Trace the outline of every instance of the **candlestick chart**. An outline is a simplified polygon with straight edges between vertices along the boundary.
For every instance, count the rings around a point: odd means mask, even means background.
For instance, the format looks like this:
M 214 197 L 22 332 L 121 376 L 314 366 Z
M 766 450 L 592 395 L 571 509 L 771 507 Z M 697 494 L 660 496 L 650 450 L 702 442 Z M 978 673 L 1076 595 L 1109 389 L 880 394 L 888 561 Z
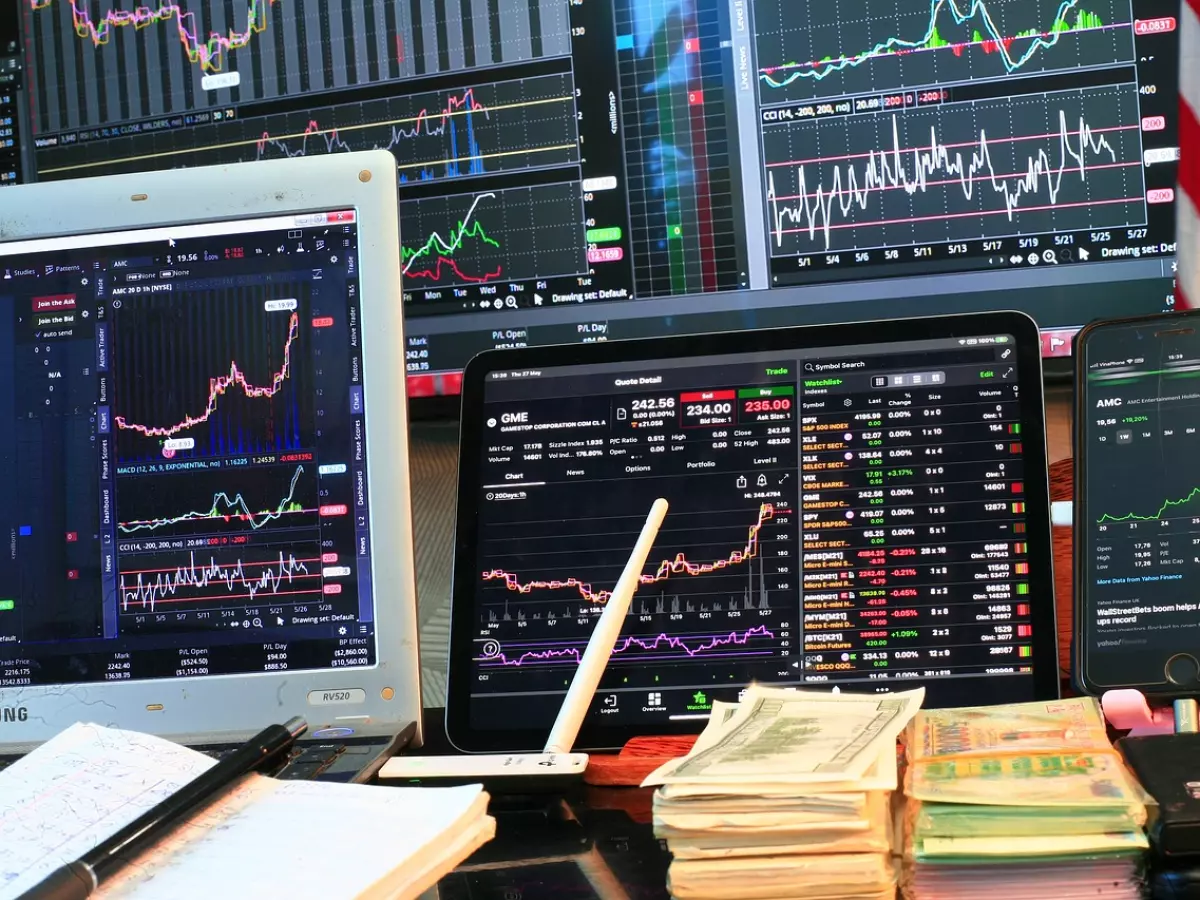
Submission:
M 793 2 L 761 0 L 756 5 L 759 80 L 765 102 L 812 99 L 930 84 L 942 84 L 1126 62 L 1134 58 L 1131 14 L 1127 0 L 908 0 L 884 13 L 857 0 L 836 0 L 832 3 L 802 2 L 800 13 Z
M 778 256 L 840 250 L 941 242 L 1075 229 L 1135 225 L 1145 222 L 1145 195 L 1135 85 L 1129 84 L 912 109 L 901 113 L 882 112 L 794 123 L 763 130 L 772 252 Z M 812 148 L 837 148 L 836 152 L 816 155 Z
M 40 133 L 105 125 L 130 120 L 348 88 L 389 81 L 569 54 L 570 30 L 566 0 L 429 0 L 425 4 L 369 0 L 216 0 L 184 2 L 161 0 L 137 4 L 96 3 L 85 0 L 22 0 L 33 85 L 33 127 Z
M 312 446 L 315 417 L 307 343 L 307 284 L 261 285 L 124 300 L 114 316 L 114 369 L 113 424 L 119 459 L 124 462 L 178 460 L 239 454 L 264 454 Z M 290 300 L 296 308 L 264 311 L 266 300 Z
M 404 285 L 406 291 L 511 280 L 581 274 L 587 270 L 581 187 L 577 181 L 402 201 L 401 210 L 405 239 L 401 250 Z

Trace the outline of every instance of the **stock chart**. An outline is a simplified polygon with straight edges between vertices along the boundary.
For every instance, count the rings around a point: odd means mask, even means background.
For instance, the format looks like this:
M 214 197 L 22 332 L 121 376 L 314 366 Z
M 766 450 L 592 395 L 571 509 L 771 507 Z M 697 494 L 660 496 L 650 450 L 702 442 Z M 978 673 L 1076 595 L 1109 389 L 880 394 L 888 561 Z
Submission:
M 772 269 L 777 278 L 816 279 L 833 268 L 883 264 L 898 272 L 932 264 L 945 268 L 1055 265 L 1106 256 L 1113 240 L 1144 241 L 1161 232 L 1174 192 L 1149 161 L 1173 151 L 1147 151 L 1147 143 L 1166 140 L 1167 118 L 1144 115 L 1144 104 L 1158 92 L 1134 43 L 1173 30 L 1174 18 L 1135 19 L 1128 0 L 908 0 L 886 10 L 855 0 L 797 4 L 758 0 L 754 7 L 765 212 Z M 1137 253 L 1170 251 L 1171 244 L 1145 245 Z
M 777 255 L 876 247 L 894 247 L 1065 230 L 1119 227 L 1145 223 L 1145 192 L 1135 84 L 1128 84 L 974 100 L 952 98 L 953 90 L 937 91 L 943 101 L 905 111 L 878 111 L 764 127 L 772 252 Z M 832 155 L 812 155 L 812 148 L 847 148 Z
M 113 418 L 118 456 L 124 462 L 294 450 L 312 445 L 315 426 L 312 404 L 311 373 L 298 346 L 307 330 L 307 287 L 300 283 L 289 286 L 294 296 L 280 299 L 276 284 L 207 291 L 202 297 L 140 297 L 123 300 L 115 315 L 115 351 L 121 362 L 116 371 L 118 403 Z M 263 311 L 269 300 L 275 311 Z
M 583 224 L 582 195 L 578 182 L 560 183 L 406 201 L 400 206 L 407 233 L 417 239 L 402 246 L 402 271 L 406 290 L 415 291 L 427 288 L 579 275 L 587 272 L 587 249 Z
M 828 3 L 761 0 L 755 4 L 760 87 L 767 102 L 816 99 L 902 88 L 1089 67 L 1133 60 L 1132 17 L 1127 0 L 956 0 L 906 0 L 885 11 L 851 0 Z
M 194 535 L 263 533 L 318 526 L 319 509 L 316 473 L 311 465 L 300 464 L 259 468 L 254 470 L 199 471 L 178 480 L 171 493 L 180 507 L 164 513 L 159 493 L 163 483 L 157 478 L 127 479 L 121 506 L 122 519 L 117 525 L 119 537 L 171 538 Z
M 539 404 L 537 418 L 564 422 L 548 434 L 543 463 L 527 471 L 531 484 L 520 491 L 520 503 L 499 503 L 510 494 L 499 483 L 484 493 L 489 522 L 479 556 L 480 627 L 476 665 L 496 685 L 558 684 L 572 674 L 597 616 L 605 606 L 654 495 L 663 495 L 671 503 L 612 659 L 608 682 L 651 687 L 711 681 L 715 671 L 730 679 L 747 664 L 764 673 L 776 674 L 790 651 L 797 535 L 794 502 L 796 481 L 782 457 L 756 459 L 751 444 L 790 446 L 795 410 L 790 390 L 762 409 L 747 410 L 734 389 L 617 396 Z M 732 442 L 714 465 L 699 462 L 710 455 L 715 432 L 738 423 L 747 439 Z M 576 438 L 568 421 L 586 426 Z
M 20 0 L 25 10 L 25 26 L 39 79 L 35 87 L 34 126 L 38 133 L 99 126 L 130 119 L 226 107 L 231 104 L 285 98 L 429 74 L 524 61 L 569 53 L 569 28 L 565 3 L 533 4 L 536 16 L 527 4 L 512 0 L 432 0 L 426 3 L 399 3 L 380 0 L 246 0 L 194 3 L 160 2 L 127 8 L 78 0 Z

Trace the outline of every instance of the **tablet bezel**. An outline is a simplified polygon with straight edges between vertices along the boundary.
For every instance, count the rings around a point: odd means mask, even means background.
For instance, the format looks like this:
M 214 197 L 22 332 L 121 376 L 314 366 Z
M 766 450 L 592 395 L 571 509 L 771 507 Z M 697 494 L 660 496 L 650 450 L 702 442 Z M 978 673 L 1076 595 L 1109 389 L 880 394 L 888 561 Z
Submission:
M 447 738 L 464 753 L 541 750 L 547 735 L 542 729 L 515 728 L 501 731 L 473 729 L 470 722 L 472 649 L 477 630 L 476 581 L 478 467 L 482 454 L 485 379 L 492 371 L 695 357 L 767 351 L 815 350 L 826 347 L 917 341 L 996 334 L 1013 334 L 1016 348 L 1023 450 L 1030 594 L 1033 623 L 1033 695 L 1030 700 L 1054 699 L 1060 695 L 1050 518 L 1040 336 L 1035 321 L 1020 311 L 987 313 L 771 329 L 675 337 L 486 351 L 471 359 L 463 376 L 459 464 L 446 715 Z M 598 725 L 588 721 L 582 729 L 575 749 L 616 749 L 646 730 L 630 725 Z M 660 722 L 654 725 L 655 734 L 684 734 L 699 731 L 703 721 Z M 970 682 L 966 682 L 958 705 L 971 705 Z

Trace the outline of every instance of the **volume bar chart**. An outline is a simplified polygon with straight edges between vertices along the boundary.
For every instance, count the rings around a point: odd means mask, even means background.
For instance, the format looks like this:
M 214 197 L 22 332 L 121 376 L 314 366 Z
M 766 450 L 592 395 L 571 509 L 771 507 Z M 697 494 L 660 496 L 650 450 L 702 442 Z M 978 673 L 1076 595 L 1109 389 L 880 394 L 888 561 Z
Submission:
M 1127 0 L 911 0 L 906 0 L 885 12 L 871 14 L 860 1 L 840 0 L 831 3 L 803 2 L 804 13 L 797 13 L 797 5 L 783 0 L 760 0 L 755 4 L 760 85 L 765 103 L 823 98 L 930 84 L 943 84 L 1127 62 L 1134 59 L 1132 17 Z
M 898 114 L 884 112 L 808 121 L 764 128 L 768 214 L 773 256 L 788 256 L 816 252 L 898 246 L 1055 231 L 1143 224 L 1146 213 L 1136 86 L 1129 84 L 915 108 Z M 836 148 L 835 154 L 813 155 L 815 148 Z
M 402 245 L 402 269 L 405 291 L 516 280 L 577 275 L 587 271 L 582 192 L 579 182 L 561 183 L 413 200 L 401 202 L 401 217 L 412 243 Z
M 355 87 L 388 81 L 570 54 L 570 29 L 566 0 L 240 0 L 176 2 L 161 0 L 139 4 L 72 0 L 21 0 L 31 57 L 29 71 L 38 73 L 32 89 L 34 130 L 41 133 L 100 126 L 128 120 Z

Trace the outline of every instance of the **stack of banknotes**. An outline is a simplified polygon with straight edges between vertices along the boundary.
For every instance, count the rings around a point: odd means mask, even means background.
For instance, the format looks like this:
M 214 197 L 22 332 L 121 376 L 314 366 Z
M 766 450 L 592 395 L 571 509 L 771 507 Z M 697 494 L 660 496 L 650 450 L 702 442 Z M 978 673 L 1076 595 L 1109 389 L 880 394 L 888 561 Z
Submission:
M 894 829 L 890 801 L 897 784 L 896 740 L 919 709 L 924 690 L 869 696 L 750 687 L 737 704 L 715 703 L 708 725 L 689 754 L 663 765 L 643 782 L 654 787 L 654 829 L 673 854 L 667 885 L 676 900 L 824 900 L 890 900 L 895 894 L 896 874 L 892 853 Z
M 1135 898 L 1142 894 L 1141 861 L 1148 844 L 1143 830 L 1149 798 L 1127 770 L 1107 738 L 1101 710 L 1091 697 L 990 707 L 920 711 L 907 733 L 904 892 L 910 900 L 980 900 L 1043 897 L 1065 900 L 1087 897 Z

